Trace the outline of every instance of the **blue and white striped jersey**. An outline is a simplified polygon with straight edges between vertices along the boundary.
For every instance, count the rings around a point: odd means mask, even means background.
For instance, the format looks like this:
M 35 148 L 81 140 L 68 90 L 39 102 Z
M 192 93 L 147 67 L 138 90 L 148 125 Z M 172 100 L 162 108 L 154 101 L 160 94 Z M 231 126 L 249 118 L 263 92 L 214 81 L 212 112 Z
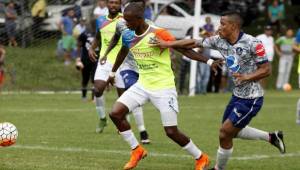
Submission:
M 261 41 L 250 35 L 241 32 L 237 41 L 235 44 L 230 44 L 227 40 L 223 39 L 218 35 L 213 36 L 199 41 L 197 42 L 198 46 L 210 48 L 217 50 L 221 53 L 226 62 L 226 65 L 229 71 L 238 73 L 243 74 L 247 74 L 255 72 L 257 69 L 257 65 L 262 64 L 268 62 L 264 47 L 261 42 Z M 233 90 L 233 94 L 238 97 L 247 99 L 251 99 L 263 96 L 264 94 L 263 89 L 258 81 L 250 81 L 241 83 L 237 82 L 235 78 L 233 79 L 235 86 Z

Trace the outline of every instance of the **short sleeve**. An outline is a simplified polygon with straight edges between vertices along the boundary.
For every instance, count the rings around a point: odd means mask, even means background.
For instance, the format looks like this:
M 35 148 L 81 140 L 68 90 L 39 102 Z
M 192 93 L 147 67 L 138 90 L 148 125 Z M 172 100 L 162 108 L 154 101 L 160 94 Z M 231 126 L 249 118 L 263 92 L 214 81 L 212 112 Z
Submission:
M 124 31 L 122 35 L 122 45 L 128 48 L 130 48 L 130 45 L 131 43 L 134 39 L 135 34 L 134 31 L 127 29 L 125 30 Z
M 218 36 L 213 36 L 199 40 L 197 40 L 197 46 L 200 47 L 215 49 L 215 45 L 218 40 Z
M 101 26 L 105 20 L 105 16 L 99 16 L 96 20 L 96 30 L 98 31 L 101 27 Z
M 116 25 L 116 29 L 115 34 L 119 35 L 120 36 L 121 35 L 123 31 L 127 29 L 126 23 L 127 22 L 123 20 L 119 20 Z
M 265 48 L 261 41 L 257 39 L 256 39 L 254 40 L 253 40 L 251 48 L 251 53 L 254 58 L 256 64 L 263 64 L 268 62 L 268 60 L 265 50 Z
M 96 19 L 95 23 L 96 21 L 95 25 L 96 27 L 96 31 L 98 31 L 100 27 L 100 23 L 99 19 Z
M 281 37 L 277 39 L 275 43 L 279 45 L 282 43 L 282 37 Z
M 155 32 L 155 36 L 160 39 L 166 41 L 174 41 L 176 40 L 174 36 L 168 31 L 165 29 L 157 29 Z

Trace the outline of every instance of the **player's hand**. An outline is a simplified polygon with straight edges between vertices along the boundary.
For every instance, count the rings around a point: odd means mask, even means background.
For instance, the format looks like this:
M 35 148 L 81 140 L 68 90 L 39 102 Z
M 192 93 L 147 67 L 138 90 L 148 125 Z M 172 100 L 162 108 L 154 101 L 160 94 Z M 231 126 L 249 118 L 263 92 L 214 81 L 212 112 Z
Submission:
M 97 62 L 96 55 L 97 57 L 97 55 L 93 49 L 91 48 L 88 50 L 89 58 L 92 62 Z
M 240 84 L 244 82 L 249 80 L 249 76 L 247 74 L 233 73 L 232 72 L 232 76 L 235 78 L 236 78 L 237 83 Z
M 213 69 L 214 75 L 217 75 L 218 71 L 218 68 L 222 69 L 222 65 L 224 64 L 224 60 L 222 59 L 218 59 L 216 60 L 212 63 L 211 67 L 212 71 Z
M 107 81 L 107 86 L 112 85 L 112 87 L 115 83 L 115 76 L 112 76 L 110 75 Z
M 106 63 L 107 57 L 108 56 L 103 56 L 100 60 L 100 64 L 102 65 Z

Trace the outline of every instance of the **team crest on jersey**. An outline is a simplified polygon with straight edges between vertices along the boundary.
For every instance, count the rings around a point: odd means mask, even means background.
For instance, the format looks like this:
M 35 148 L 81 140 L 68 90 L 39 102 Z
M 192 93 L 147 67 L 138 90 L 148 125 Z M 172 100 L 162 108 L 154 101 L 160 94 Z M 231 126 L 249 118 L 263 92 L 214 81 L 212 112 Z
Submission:
M 262 57 L 265 56 L 265 49 L 263 45 L 261 44 L 257 44 L 256 49 L 256 54 L 258 57 Z
M 236 50 L 236 54 L 240 56 L 242 55 L 243 51 L 244 50 L 240 47 L 239 46 Z

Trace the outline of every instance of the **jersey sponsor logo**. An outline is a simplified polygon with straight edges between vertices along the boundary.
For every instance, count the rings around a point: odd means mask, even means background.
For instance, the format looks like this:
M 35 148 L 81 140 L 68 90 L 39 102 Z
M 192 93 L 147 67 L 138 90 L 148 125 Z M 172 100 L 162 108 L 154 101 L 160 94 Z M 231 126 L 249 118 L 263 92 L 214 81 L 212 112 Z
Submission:
M 238 63 L 238 59 L 234 56 L 230 55 L 231 56 L 227 56 L 226 59 L 226 66 L 231 70 L 229 71 L 235 72 L 235 73 L 239 71 L 240 67 Z
M 139 69 L 142 70 L 150 70 L 157 69 L 158 68 L 158 64 L 157 66 L 154 62 L 153 64 L 138 64 Z
M 256 55 L 259 57 L 264 57 L 265 55 L 265 49 L 263 45 L 261 44 L 257 44 L 256 49 Z
M 239 46 L 236 50 L 236 55 L 237 53 L 240 57 L 242 55 L 243 51 L 244 50 L 240 47 Z

